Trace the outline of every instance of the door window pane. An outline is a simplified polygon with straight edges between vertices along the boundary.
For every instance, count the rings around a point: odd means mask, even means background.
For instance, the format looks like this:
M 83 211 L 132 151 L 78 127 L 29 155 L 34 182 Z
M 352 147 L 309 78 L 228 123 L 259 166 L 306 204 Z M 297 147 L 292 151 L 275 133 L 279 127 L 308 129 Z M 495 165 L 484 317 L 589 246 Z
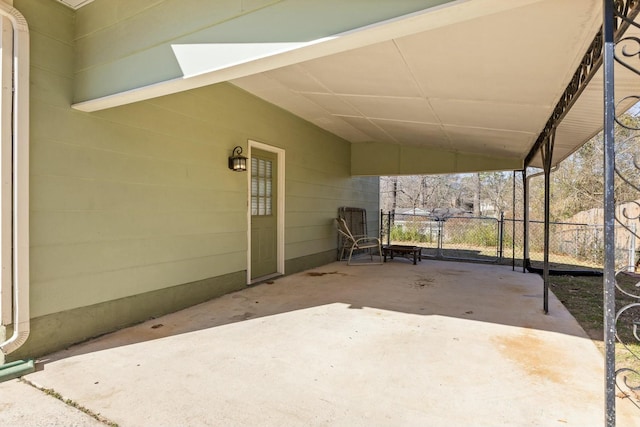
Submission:
M 252 157 L 251 162 L 251 211 L 252 215 L 257 216 L 272 215 L 272 161 Z

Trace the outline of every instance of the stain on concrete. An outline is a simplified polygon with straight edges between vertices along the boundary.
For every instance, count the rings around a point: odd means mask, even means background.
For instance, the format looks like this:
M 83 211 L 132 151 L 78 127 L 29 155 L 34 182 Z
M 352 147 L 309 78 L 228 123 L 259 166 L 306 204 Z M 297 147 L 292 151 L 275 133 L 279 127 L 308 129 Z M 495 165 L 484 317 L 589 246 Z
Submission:
M 517 294 L 522 294 L 524 289 L 525 290 L 527 289 L 522 286 L 512 285 L 506 285 L 502 288 L 506 291 L 511 292 Z
M 539 338 L 531 331 L 526 331 L 519 335 L 498 336 L 491 339 L 497 346 L 502 355 L 518 366 L 523 371 L 528 375 L 532 377 L 536 377 L 560 384 L 565 383 L 564 371 L 561 360 L 563 360 L 561 352 L 556 349 L 550 344 L 543 341 Z
M 315 277 L 327 275 L 337 275 L 346 276 L 346 274 L 335 271 L 329 272 L 318 272 L 313 271 L 305 273 L 308 276 Z
M 439 270 L 438 273 L 442 276 L 452 276 L 465 275 L 469 274 L 469 272 L 464 270 L 458 270 L 453 269 L 449 270 Z
M 416 282 L 411 283 L 410 286 L 417 289 L 422 289 L 426 287 L 429 287 L 434 285 L 434 279 L 430 277 L 426 277 L 422 276 L 423 277 L 419 277 L 414 281 Z
M 245 313 L 233 316 L 229 319 L 234 322 L 247 320 L 255 315 L 254 314 L 254 313 L 249 312 L 245 312 Z

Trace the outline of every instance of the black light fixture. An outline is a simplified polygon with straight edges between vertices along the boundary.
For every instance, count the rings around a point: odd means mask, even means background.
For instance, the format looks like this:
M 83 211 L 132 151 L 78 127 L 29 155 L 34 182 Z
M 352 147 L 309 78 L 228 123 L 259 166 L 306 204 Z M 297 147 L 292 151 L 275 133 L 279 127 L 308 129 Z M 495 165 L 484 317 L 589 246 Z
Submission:
M 247 171 L 247 158 L 241 155 L 243 151 L 240 146 L 236 146 L 233 150 L 232 155 L 228 160 L 228 165 L 231 170 L 238 172 Z

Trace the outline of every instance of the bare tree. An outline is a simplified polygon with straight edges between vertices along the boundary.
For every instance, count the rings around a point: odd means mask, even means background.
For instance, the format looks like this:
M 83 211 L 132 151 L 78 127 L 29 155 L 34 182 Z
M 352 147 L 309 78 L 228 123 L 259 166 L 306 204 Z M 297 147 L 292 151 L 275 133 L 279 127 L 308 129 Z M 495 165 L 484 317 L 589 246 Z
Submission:
M 479 172 L 474 175 L 473 201 L 474 207 L 474 216 L 479 217 L 482 215 L 481 204 L 481 177 Z

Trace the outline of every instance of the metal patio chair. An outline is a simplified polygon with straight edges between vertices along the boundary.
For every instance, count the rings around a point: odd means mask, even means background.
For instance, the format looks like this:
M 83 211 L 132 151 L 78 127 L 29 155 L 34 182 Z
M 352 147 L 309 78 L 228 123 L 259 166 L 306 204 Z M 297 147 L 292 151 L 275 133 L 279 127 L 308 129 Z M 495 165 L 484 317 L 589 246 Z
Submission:
M 354 236 L 350 230 L 344 218 L 335 218 L 338 226 L 338 231 L 344 240 L 343 251 L 349 246 L 349 256 L 347 261 L 347 265 L 365 265 L 382 264 L 382 252 L 380 239 L 372 236 Z M 370 256 L 371 262 L 365 263 L 352 263 L 351 261 L 354 250 L 367 250 Z M 374 262 L 372 249 L 377 248 L 379 258 L 379 262 Z
M 348 228 L 354 236 L 367 236 L 369 235 L 367 227 L 367 214 L 366 209 L 357 207 L 339 207 L 337 218 L 343 218 Z M 351 247 L 351 243 L 340 233 L 338 233 L 338 260 L 342 261 L 345 259 L 345 255 Z

